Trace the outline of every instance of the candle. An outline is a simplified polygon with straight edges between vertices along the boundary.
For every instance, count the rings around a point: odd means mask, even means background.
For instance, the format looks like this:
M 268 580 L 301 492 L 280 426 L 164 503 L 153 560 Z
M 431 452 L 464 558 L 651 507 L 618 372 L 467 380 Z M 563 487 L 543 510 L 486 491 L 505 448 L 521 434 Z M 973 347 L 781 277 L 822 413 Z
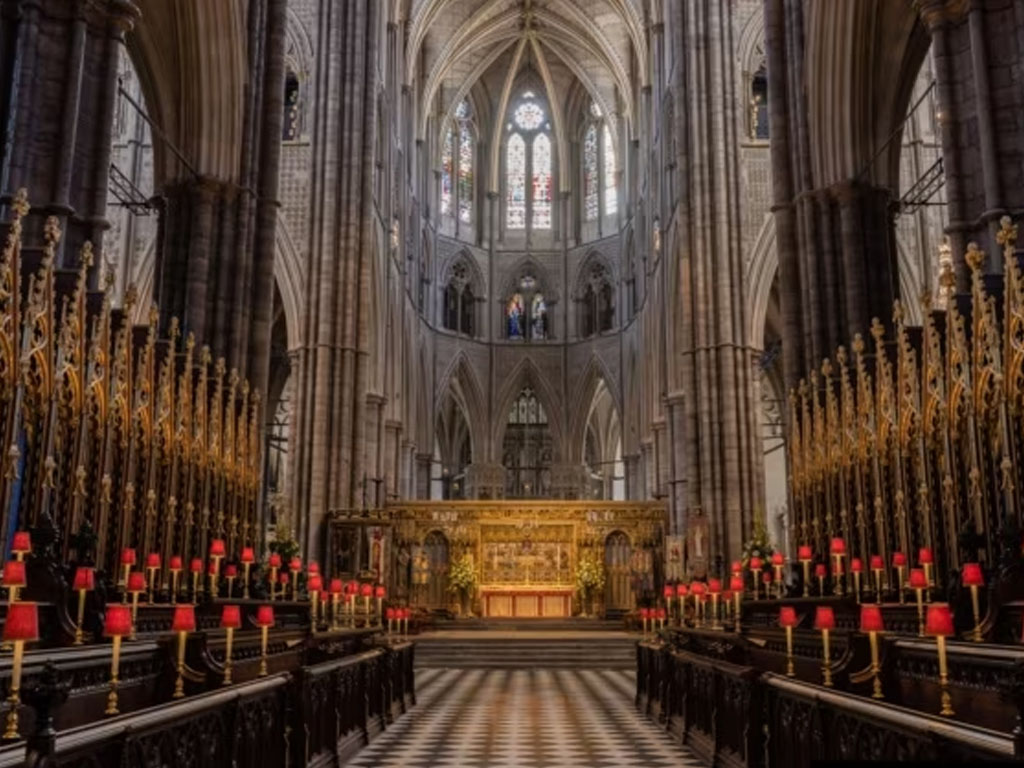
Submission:
M 786 632 L 787 654 L 786 676 L 791 677 L 795 676 L 793 657 L 793 628 L 799 623 L 793 606 L 780 606 L 779 619 L 780 626 L 784 627 Z
M 878 640 L 877 635 L 885 629 L 880 608 L 877 604 L 865 604 L 861 606 L 860 631 L 868 634 L 871 648 L 871 658 L 873 678 L 873 689 L 872 698 L 879 699 L 884 699 L 879 675 L 880 671 Z
M 980 616 L 978 592 L 979 588 L 985 584 L 983 572 L 980 563 L 964 563 L 962 570 L 962 584 L 970 589 L 971 593 L 974 624 L 971 639 L 975 642 L 981 642 L 983 638 L 980 623 Z
M 832 607 L 820 605 L 816 607 L 815 628 L 821 631 L 822 636 L 823 658 L 823 685 L 826 687 L 833 687 L 831 668 L 829 633 L 835 626 L 835 619 Z

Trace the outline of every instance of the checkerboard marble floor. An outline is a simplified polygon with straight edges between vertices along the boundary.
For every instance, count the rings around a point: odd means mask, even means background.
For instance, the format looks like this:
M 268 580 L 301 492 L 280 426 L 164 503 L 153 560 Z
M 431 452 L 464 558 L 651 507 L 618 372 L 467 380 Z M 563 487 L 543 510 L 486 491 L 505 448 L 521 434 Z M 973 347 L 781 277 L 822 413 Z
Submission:
M 701 768 L 702 763 L 634 709 L 635 675 L 630 671 L 551 669 L 523 670 L 493 669 L 422 669 L 417 671 L 417 705 L 348 764 L 356 766 L 457 766 L 461 768 L 511 766 L 530 768 L 573 766 L 624 768 L 631 766 Z

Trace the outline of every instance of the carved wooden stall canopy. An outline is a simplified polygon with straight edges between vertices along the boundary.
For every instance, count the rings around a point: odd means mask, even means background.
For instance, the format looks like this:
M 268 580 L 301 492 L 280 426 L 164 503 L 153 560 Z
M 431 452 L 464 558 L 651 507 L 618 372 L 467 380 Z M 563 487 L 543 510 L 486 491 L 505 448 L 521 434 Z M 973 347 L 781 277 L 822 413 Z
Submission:
M 171 321 L 166 339 L 157 338 L 158 313 L 153 306 L 147 326 L 136 327 L 130 322 L 133 293 L 130 289 L 124 307 L 114 307 L 106 276 L 100 289 L 92 289 L 92 245 L 83 245 L 78 271 L 56 267 L 61 234 L 56 218 L 47 219 L 41 252 L 22 248 L 21 230 L 29 205 L 22 190 L 10 204 L 13 214 L 0 260 L 0 449 L 4 453 L 0 480 L 0 544 L 6 552 L 12 531 L 31 528 L 40 551 L 58 561 L 94 562 L 103 572 L 117 574 L 121 548 L 160 553 L 165 564 L 173 554 L 188 559 L 206 555 L 208 537 L 224 538 L 231 554 L 259 538 L 257 509 L 261 472 L 261 395 L 220 360 L 213 362 L 207 348 L 196 349 L 191 335 L 181 340 L 176 319 Z
M 901 304 L 896 303 L 890 332 L 875 318 L 869 340 L 856 335 L 849 351 L 840 347 L 833 360 L 827 360 L 790 394 L 787 443 L 796 545 L 812 544 L 816 553 L 826 553 L 829 539 L 840 536 L 851 545 L 851 555 L 863 558 L 878 554 L 888 564 L 894 551 L 913 554 L 923 547 L 933 551 L 938 573 L 950 573 L 966 562 L 979 562 L 990 568 L 1019 558 L 1024 502 L 1024 261 L 1016 249 L 1017 227 L 1004 217 L 997 239 L 1004 252 L 989 257 L 972 242 L 965 253 L 971 277 L 969 294 L 954 294 L 955 278 L 949 267 L 940 278 L 945 307 L 933 308 L 931 296 L 923 297 L 924 325 L 920 329 L 906 324 Z
M 372 552 L 373 536 L 383 539 L 390 550 L 388 581 L 396 598 L 429 608 L 440 608 L 441 595 L 431 595 L 430 584 L 447 573 L 447 565 L 471 556 L 480 590 L 502 587 L 573 588 L 577 565 L 584 556 L 605 564 L 608 542 L 627 542 L 634 562 L 624 562 L 621 566 L 643 574 L 642 579 L 655 585 L 655 568 L 660 566 L 668 515 L 663 502 L 565 501 L 561 500 L 475 501 L 401 501 L 377 511 L 339 511 L 332 516 L 330 540 L 364 541 L 361 552 Z M 348 533 L 358 525 L 370 533 Z M 340 565 L 334 558 L 337 550 L 332 548 L 331 564 Z M 378 526 L 384 534 L 373 533 Z

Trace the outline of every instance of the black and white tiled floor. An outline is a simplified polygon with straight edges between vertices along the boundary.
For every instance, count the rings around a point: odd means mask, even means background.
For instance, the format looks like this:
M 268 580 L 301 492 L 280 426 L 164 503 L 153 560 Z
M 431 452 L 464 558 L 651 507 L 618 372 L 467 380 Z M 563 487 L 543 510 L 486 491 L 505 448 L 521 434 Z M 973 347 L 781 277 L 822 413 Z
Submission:
M 698 768 L 702 765 L 686 750 L 634 709 L 635 674 L 629 671 L 553 669 L 422 669 L 417 671 L 417 705 L 351 761 L 350 765 L 391 767 L 457 766 L 461 768 L 511 766 L 530 768 L 573 766 L 624 768 L 631 766 Z

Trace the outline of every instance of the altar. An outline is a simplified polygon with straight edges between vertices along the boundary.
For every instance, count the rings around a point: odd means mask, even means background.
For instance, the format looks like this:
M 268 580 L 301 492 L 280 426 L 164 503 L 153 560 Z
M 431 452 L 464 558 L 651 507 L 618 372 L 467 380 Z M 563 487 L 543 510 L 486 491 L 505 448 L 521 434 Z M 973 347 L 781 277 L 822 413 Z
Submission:
M 572 599 L 575 589 L 570 586 L 533 587 L 513 585 L 492 585 L 480 587 L 481 614 L 487 618 L 566 618 L 572 616 Z
M 661 501 L 525 500 L 397 501 L 382 509 L 331 512 L 331 541 L 344 542 L 344 534 L 351 526 L 378 526 L 390 532 L 382 549 L 388 561 L 384 582 L 389 585 L 389 597 L 427 611 L 498 618 L 567 618 L 579 612 L 631 611 L 640 592 L 652 590 L 658 579 L 664 550 L 667 509 Z M 583 607 L 576 583 L 581 562 L 598 566 L 605 576 L 605 588 L 592 595 L 593 603 Z M 468 567 L 474 574 L 474 585 L 466 600 L 453 589 L 449 577 L 457 565 L 463 575 Z M 344 547 L 331 548 L 331 557 L 338 559 Z

